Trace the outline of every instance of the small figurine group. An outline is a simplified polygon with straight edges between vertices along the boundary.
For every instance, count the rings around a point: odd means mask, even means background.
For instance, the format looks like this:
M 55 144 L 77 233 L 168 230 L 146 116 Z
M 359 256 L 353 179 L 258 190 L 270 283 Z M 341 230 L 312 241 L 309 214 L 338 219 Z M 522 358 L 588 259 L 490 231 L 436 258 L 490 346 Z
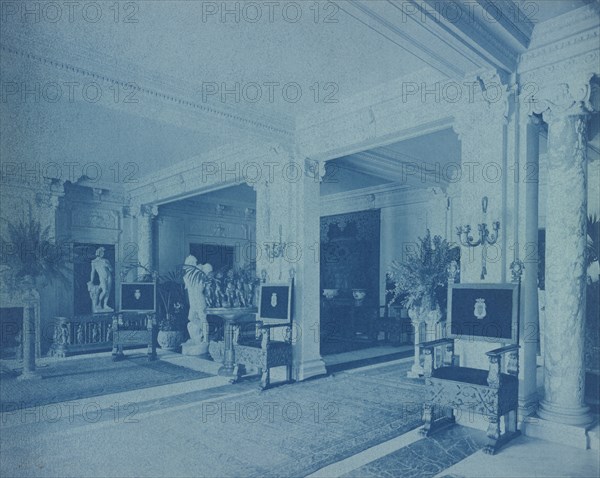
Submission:
M 96 323 L 91 323 L 91 338 L 90 343 L 96 343 L 101 341 L 100 336 L 100 324 Z M 82 324 L 78 324 L 76 331 L 76 344 L 86 344 L 84 328 Z
M 254 293 L 255 285 L 253 281 L 245 281 L 240 278 L 235 278 L 232 270 L 225 275 L 218 273 L 214 276 L 213 280 L 207 281 L 204 288 L 204 294 L 206 301 L 208 307 L 226 307 L 224 308 L 252 307 L 254 300 Z

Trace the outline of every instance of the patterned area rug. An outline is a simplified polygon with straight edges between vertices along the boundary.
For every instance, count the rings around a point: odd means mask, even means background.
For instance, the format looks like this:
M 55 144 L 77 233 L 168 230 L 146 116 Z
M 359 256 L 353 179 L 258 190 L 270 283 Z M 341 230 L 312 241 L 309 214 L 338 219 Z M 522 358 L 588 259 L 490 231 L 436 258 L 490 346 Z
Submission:
M 313 420 L 308 428 L 299 427 L 295 430 L 292 423 L 287 430 L 289 434 L 280 444 L 278 451 L 286 457 L 281 462 L 257 467 L 253 473 L 244 473 L 245 476 L 267 477 L 288 476 L 303 476 L 405 433 L 421 425 L 423 387 L 420 380 L 414 381 L 405 377 L 411 362 L 351 373 L 343 373 L 324 379 L 305 383 L 302 391 L 292 385 L 273 390 L 273 399 L 283 403 L 297 401 L 303 409 L 312 404 L 321 404 L 321 420 Z
M 3 410 L 15 404 L 22 408 L 93 397 L 101 395 L 128 391 L 179 382 L 209 377 L 206 373 L 195 371 L 158 360 L 149 362 L 146 355 L 128 353 L 125 360 L 114 363 L 110 356 L 93 358 L 75 359 L 54 362 L 45 367 L 39 367 L 38 372 L 44 378 L 40 380 L 20 381 L 16 380 L 16 374 L 3 373 L 0 379 L 0 402 Z
M 48 424 L 42 434 L 38 429 L 21 427 L 11 430 L 12 437 L 2 436 L 0 441 L 7 458 L 0 467 L 6 476 L 149 477 L 171 476 L 210 477 L 300 477 L 400 435 L 420 425 L 422 386 L 404 379 L 411 362 L 356 372 L 344 372 L 331 376 L 283 386 L 260 392 L 248 382 L 229 386 L 230 395 L 208 396 L 202 400 L 138 415 L 136 423 L 103 423 L 75 427 L 67 423 Z M 27 443 L 27 450 L 35 450 L 34 454 L 19 448 L 18 443 Z M 66 449 L 70 459 L 64 460 Z M 103 450 L 93 454 L 88 450 Z

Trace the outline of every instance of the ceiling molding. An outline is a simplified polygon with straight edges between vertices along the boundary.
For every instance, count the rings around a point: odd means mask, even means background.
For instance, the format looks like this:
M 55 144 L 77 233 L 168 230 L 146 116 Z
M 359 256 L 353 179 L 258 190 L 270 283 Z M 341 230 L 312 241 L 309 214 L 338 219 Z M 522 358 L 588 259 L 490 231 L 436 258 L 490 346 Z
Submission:
M 440 165 L 432 164 L 400 153 L 390 148 L 381 147 L 368 151 L 361 152 L 345 158 L 346 163 L 352 166 L 354 170 L 384 179 L 390 180 L 402 185 L 406 185 L 412 187 L 430 187 L 433 185 L 446 189 L 448 185 L 448 181 L 443 178 Z
M 44 42 L 42 36 L 38 35 L 38 40 L 24 39 L 3 34 L 0 40 L 0 50 L 3 56 L 10 55 L 35 64 L 58 71 L 62 74 L 72 75 L 90 80 L 126 88 L 131 88 L 153 102 L 167 103 L 177 110 L 190 114 L 197 119 L 199 115 L 207 123 L 218 121 L 234 128 L 259 134 L 273 140 L 280 138 L 288 140 L 294 137 L 294 119 L 260 113 L 255 110 L 245 111 L 239 105 L 235 108 L 197 100 L 192 93 L 200 91 L 200 87 L 185 81 L 146 71 L 137 65 L 129 65 L 125 68 L 118 66 L 107 57 L 99 55 L 90 57 L 92 52 L 77 51 L 71 44 L 68 50 L 55 51 L 49 47 L 51 41 Z M 176 124 L 164 114 L 157 115 L 156 108 L 138 103 L 138 110 L 147 109 L 147 117 L 163 121 L 172 124 Z M 206 130 L 206 124 L 202 123 L 199 129 Z M 196 129 L 194 123 L 190 122 L 190 129 Z M 109 101 L 116 106 L 120 102 Z
M 484 8 L 488 15 L 490 15 L 508 32 L 509 32 L 522 47 L 527 48 L 529 44 L 535 24 L 528 18 L 526 13 L 521 11 L 518 5 L 512 0 L 505 0 L 501 1 L 497 0 L 476 0 L 478 4 Z M 515 17 L 519 19 L 518 23 L 514 21 Z
M 511 72 L 516 68 L 519 54 L 527 48 L 533 25 L 514 2 L 493 2 L 494 8 L 490 8 L 491 3 L 486 0 L 479 0 L 478 3 L 470 2 L 467 8 L 459 2 L 441 2 L 437 0 L 408 0 L 401 2 L 390 1 L 384 2 L 370 2 L 363 0 L 350 0 L 346 2 L 337 2 L 340 8 L 358 21 L 429 65 L 449 78 L 461 78 L 473 71 L 484 69 L 495 69 Z M 452 18 L 447 4 L 452 4 L 456 16 Z M 436 45 L 435 49 L 427 45 Z
M 245 173 L 252 174 L 254 179 L 255 170 L 245 171 L 243 166 L 248 165 L 265 167 L 264 178 L 268 177 L 267 165 L 277 161 L 286 162 L 290 160 L 289 147 L 281 143 L 229 143 L 206 153 L 172 165 L 146 177 L 138 183 L 130 186 L 129 193 L 132 201 L 141 204 L 151 204 L 160 205 L 191 197 L 195 195 L 210 192 L 227 187 L 247 183 Z
M 439 188 L 414 188 L 393 184 L 363 188 L 329 195 L 321 196 L 320 207 L 320 216 L 327 216 L 351 212 L 372 209 L 419 204 L 423 204 L 436 197 L 439 192 Z
M 370 4 L 356 0 L 350 0 L 346 2 L 337 2 L 339 8 L 365 26 L 373 30 L 402 49 L 423 61 L 433 68 L 441 72 L 448 77 L 459 77 L 463 76 L 464 72 L 454 64 L 428 46 L 426 42 L 420 41 L 413 35 L 406 31 L 406 21 L 394 22 L 394 18 L 400 13 L 391 11 L 393 18 L 383 12 L 376 11 L 380 5 Z
M 588 71 L 598 72 L 598 44 L 600 36 L 600 16 L 597 6 L 590 4 L 543 23 L 536 25 L 529 50 L 521 55 L 518 71 L 522 82 L 534 82 L 539 84 L 560 81 L 566 77 L 572 76 L 577 71 Z

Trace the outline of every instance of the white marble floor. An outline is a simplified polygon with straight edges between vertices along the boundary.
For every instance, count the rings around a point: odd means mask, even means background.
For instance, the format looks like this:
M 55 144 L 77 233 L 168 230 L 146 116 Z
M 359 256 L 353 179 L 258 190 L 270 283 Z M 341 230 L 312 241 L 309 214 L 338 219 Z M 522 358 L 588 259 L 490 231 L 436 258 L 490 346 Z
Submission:
M 524 436 L 520 436 L 502 448 L 500 452 L 493 456 L 486 455 L 480 450 L 439 474 L 436 478 L 451 476 L 470 478 L 569 478 L 575 477 L 592 478 L 600 476 L 600 453 L 596 450 L 586 450 L 557 444 Z

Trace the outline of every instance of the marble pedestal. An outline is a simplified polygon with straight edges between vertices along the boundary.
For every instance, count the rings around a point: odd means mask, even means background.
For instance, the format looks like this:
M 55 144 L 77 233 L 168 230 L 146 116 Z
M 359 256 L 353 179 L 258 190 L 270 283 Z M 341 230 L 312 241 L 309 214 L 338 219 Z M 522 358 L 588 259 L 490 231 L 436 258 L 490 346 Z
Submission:
M 590 449 L 590 431 L 594 426 L 593 422 L 586 425 L 570 425 L 547 420 L 534 416 L 525 418 L 521 424 L 521 430 L 524 435 L 568 446 L 584 449 Z

